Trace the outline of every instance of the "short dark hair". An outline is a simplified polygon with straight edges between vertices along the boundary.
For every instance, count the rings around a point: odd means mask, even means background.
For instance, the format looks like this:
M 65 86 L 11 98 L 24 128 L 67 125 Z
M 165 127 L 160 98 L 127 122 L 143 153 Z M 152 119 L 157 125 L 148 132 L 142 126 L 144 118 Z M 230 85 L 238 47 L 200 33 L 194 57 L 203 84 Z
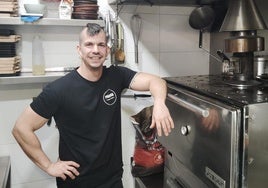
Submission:
M 91 36 L 93 36 L 101 32 L 102 31 L 105 33 L 106 37 L 106 43 L 109 39 L 109 35 L 107 34 L 107 30 L 106 32 L 103 26 L 102 28 L 99 24 L 93 23 L 88 23 L 86 26 L 87 29 L 87 33 Z
M 102 28 L 99 24 L 93 23 L 89 23 L 85 26 L 87 27 L 87 31 L 91 37 L 92 36 L 93 36 L 99 33 L 103 30 L 105 33 L 103 26 Z

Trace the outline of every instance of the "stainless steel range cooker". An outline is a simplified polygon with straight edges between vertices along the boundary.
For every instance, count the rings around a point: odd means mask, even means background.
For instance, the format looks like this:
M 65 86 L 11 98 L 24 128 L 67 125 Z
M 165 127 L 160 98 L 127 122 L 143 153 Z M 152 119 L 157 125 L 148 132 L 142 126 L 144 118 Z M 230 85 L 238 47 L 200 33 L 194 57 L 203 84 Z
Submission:
M 268 88 L 265 82 L 256 86 L 242 89 L 226 84 L 220 75 L 210 76 L 203 76 L 168 77 L 164 79 L 168 82 L 168 94 L 167 103 L 176 126 L 169 136 L 165 137 L 159 137 L 160 142 L 166 147 L 166 153 L 164 177 L 164 187 L 167 188 L 236 188 L 240 187 L 251 188 L 264 188 L 268 187 Z

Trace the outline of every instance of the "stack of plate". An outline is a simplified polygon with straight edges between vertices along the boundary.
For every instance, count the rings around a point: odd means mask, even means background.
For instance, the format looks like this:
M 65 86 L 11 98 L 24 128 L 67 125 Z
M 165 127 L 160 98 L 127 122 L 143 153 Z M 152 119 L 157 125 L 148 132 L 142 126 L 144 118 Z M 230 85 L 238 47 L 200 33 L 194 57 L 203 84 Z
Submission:
M 0 0 L 0 17 L 13 17 L 18 16 L 18 11 L 19 7 L 18 2 L 17 0 Z
M 0 58 L 3 57 L 14 57 L 16 54 L 16 48 L 15 43 L 1 42 L 0 43 Z M 0 37 L 0 42 L 1 40 L 1 35 Z
M 98 12 L 99 6 L 98 6 L 96 1 L 90 0 L 73 0 L 73 7 L 72 18 L 75 19 L 89 19 L 94 20 L 98 19 Z
M 13 30 L 4 29 L 0 29 L 0 76 L 4 76 L 17 75 L 20 73 L 21 66 L 20 65 L 20 57 L 16 55 L 16 42 L 20 40 L 21 38 L 21 36 L 15 34 Z

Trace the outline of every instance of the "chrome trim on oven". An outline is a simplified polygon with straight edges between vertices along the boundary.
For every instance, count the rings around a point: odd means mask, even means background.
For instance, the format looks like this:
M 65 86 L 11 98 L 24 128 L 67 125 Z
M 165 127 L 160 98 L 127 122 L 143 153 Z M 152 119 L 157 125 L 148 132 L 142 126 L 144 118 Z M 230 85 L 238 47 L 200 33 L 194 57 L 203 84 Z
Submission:
M 184 100 L 179 98 L 175 95 L 168 93 L 168 95 L 167 96 L 178 104 L 193 112 L 203 116 L 204 117 L 208 117 L 209 115 L 209 111 L 206 109 L 201 108 L 195 105 Z

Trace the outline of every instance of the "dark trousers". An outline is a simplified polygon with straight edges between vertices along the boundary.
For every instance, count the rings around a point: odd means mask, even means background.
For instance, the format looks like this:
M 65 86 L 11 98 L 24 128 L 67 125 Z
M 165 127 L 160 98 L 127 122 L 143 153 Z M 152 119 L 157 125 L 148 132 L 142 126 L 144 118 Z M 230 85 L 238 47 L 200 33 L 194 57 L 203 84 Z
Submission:
M 116 174 L 112 177 L 105 181 L 101 182 L 94 183 L 94 186 L 92 183 L 88 182 L 86 178 L 80 179 L 79 181 L 73 180 L 68 180 L 64 181 L 60 180 L 57 178 L 57 187 L 60 188 L 123 188 L 122 179 L 122 173 L 118 174 Z

